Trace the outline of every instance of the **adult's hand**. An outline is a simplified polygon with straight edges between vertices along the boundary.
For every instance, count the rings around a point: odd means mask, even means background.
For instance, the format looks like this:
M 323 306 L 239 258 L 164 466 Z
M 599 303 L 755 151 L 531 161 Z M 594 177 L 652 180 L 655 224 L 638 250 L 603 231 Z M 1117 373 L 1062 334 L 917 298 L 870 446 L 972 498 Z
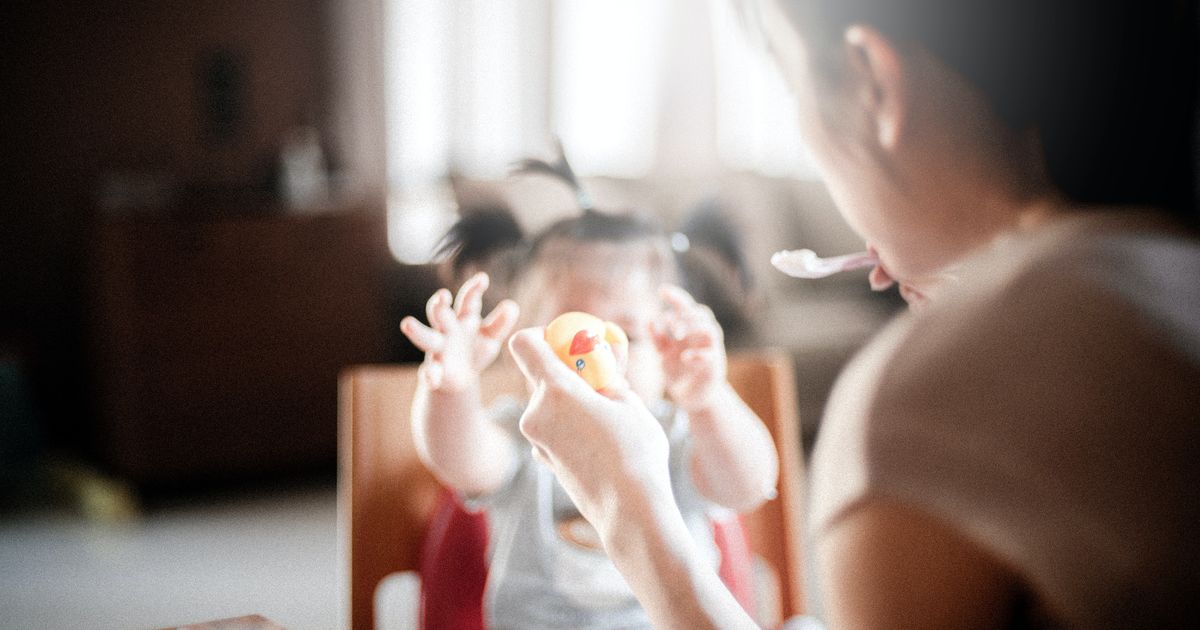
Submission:
M 702 629 L 707 628 L 751 628 L 755 626 L 721 582 L 711 566 L 702 561 L 671 494 L 668 461 L 668 442 L 660 425 L 624 382 L 598 394 L 586 382 L 560 362 L 543 338 L 543 329 L 524 329 L 511 338 L 508 346 L 517 364 L 533 387 L 533 397 L 521 421 L 521 430 L 533 444 L 534 455 L 552 469 L 585 518 L 598 530 L 608 555 L 626 579 L 656 628 Z
M 600 393 L 593 391 L 586 382 L 562 363 L 544 340 L 542 328 L 530 328 L 518 332 L 510 338 L 509 346 L 516 363 L 529 382 L 533 395 L 521 421 L 521 430 L 533 445 L 535 457 L 550 467 L 582 513 L 605 539 L 612 534 L 625 509 L 648 502 L 674 507 L 670 486 L 667 439 L 659 423 L 623 380 Z

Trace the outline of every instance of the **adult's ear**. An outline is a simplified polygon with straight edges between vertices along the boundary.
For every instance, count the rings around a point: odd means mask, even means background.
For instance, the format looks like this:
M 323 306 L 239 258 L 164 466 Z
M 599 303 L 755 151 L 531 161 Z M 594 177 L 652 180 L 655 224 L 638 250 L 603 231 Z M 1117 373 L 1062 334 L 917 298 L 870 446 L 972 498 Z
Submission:
M 846 46 L 851 80 L 856 83 L 853 93 L 869 120 L 873 122 L 875 139 L 881 149 L 887 152 L 894 151 L 907 130 L 906 125 L 911 112 L 909 98 L 910 92 L 909 78 L 904 60 L 894 43 L 873 27 L 854 23 L 844 32 L 844 42 Z

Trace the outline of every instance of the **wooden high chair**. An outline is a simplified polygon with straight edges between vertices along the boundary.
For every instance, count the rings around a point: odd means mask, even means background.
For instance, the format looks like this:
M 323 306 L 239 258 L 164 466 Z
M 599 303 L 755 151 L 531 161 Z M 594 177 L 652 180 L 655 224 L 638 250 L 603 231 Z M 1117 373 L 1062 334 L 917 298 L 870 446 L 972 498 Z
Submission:
M 345 368 L 339 382 L 339 463 L 338 506 L 341 561 L 346 572 L 345 588 L 349 628 L 367 630 L 374 628 L 374 596 L 377 585 L 391 573 L 417 570 L 425 533 L 444 490 L 418 459 L 413 442 L 409 419 L 416 378 L 416 366 L 370 365 Z M 744 400 L 764 421 L 776 442 L 780 463 L 778 497 L 742 517 L 753 552 L 764 560 L 778 577 L 780 611 L 784 619 L 804 612 L 802 537 L 803 467 L 794 377 L 790 358 L 781 352 L 759 351 L 730 354 L 729 381 Z M 490 373 L 483 382 L 484 401 L 498 394 L 524 392 L 524 383 L 517 374 L 503 379 Z

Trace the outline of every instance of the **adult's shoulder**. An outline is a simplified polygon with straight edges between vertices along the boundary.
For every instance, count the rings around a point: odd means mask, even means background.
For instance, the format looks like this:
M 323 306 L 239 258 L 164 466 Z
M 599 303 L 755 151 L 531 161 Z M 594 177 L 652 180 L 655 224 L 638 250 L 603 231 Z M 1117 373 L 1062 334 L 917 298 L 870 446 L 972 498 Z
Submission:
M 813 465 L 813 527 L 822 531 L 873 498 L 889 500 L 941 521 L 1014 570 L 1055 614 L 1089 628 L 1119 620 L 1171 619 L 1181 613 L 1159 603 L 1195 600 L 1194 567 L 1200 552 L 1190 528 L 1200 516 L 1194 495 L 1200 476 L 1194 445 L 1200 442 L 1200 387 L 1200 248 L 1193 237 L 1166 230 L 1111 229 L 1092 223 L 1001 246 L 961 270 L 960 285 L 923 313 L 906 315 L 889 326 L 848 368 L 831 397 Z M 1156 596 L 1130 608 L 1131 593 L 1145 593 L 1152 583 Z
M 1025 410 L 1031 404 L 1078 403 L 1046 388 L 1095 389 L 1105 377 L 1127 383 L 1143 374 L 1161 375 L 1164 362 L 1200 363 L 1200 243 L 1192 235 L 1169 229 L 1156 222 L 1116 216 L 1068 218 L 1035 235 L 1007 238 L 960 268 L 957 284 L 942 300 L 898 327 L 897 331 L 880 339 L 889 358 L 877 384 L 884 403 L 946 406 L 1006 404 Z M 1047 396 L 1034 402 L 1029 395 L 1041 392 Z M 917 393 L 931 398 L 913 400 Z
M 973 485 L 988 485 L 993 497 L 1039 468 L 1085 470 L 1091 465 L 1069 460 L 1128 447 L 1115 457 L 1149 458 L 1160 445 L 1129 437 L 1141 418 L 1175 418 L 1168 431 L 1193 431 L 1184 422 L 1200 404 L 1194 384 L 1200 377 L 1200 251 L 1195 239 L 1166 229 L 1133 229 L 1126 224 L 1088 218 L 1079 223 L 1068 221 L 1033 236 L 1006 239 L 958 270 L 958 284 L 923 312 L 903 315 L 887 327 L 847 368 L 831 395 L 814 464 L 817 487 L 816 522 L 827 521 L 858 498 L 887 487 L 896 490 L 907 474 L 914 489 L 934 479 L 971 476 Z

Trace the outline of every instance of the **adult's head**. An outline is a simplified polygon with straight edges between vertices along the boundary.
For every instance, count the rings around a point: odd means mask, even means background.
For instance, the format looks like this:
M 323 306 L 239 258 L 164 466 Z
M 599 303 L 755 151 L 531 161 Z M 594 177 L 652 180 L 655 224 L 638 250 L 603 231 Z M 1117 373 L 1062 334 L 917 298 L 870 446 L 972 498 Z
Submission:
M 1192 171 L 1195 13 L 1192 0 L 757 0 L 744 0 L 753 10 L 798 101 L 803 131 L 835 199 L 848 221 L 879 252 L 883 270 L 913 294 L 933 288 L 945 267 L 1005 229 L 1062 206 L 1149 205 L 1191 217 L 1194 197 Z

